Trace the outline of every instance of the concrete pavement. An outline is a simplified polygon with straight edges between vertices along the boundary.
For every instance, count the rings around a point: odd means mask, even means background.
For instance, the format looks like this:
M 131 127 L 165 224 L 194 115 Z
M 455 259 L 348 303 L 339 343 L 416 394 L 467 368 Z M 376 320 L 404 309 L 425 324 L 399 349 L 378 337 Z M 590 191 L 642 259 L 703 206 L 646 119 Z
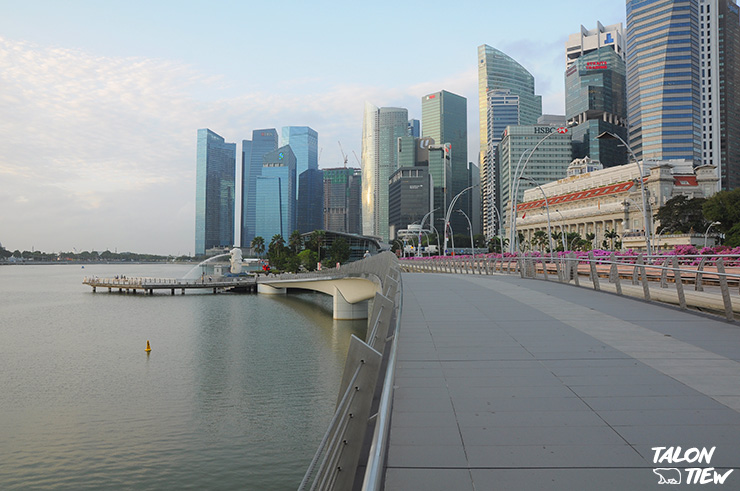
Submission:
M 666 489 L 658 481 L 679 478 L 690 481 L 724 476 L 724 483 L 711 486 L 740 490 L 740 470 L 740 454 L 740 325 L 676 309 L 572 286 L 505 275 L 475 276 L 424 273 L 403 275 L 404 296 L 385 490 Z M 675 462 L 667 457 L 656 463 L 654 447 L 679 447 L 682 452 L 715 448 L 708 462 Z M 653 470 L 677 468 L 674 474 Z

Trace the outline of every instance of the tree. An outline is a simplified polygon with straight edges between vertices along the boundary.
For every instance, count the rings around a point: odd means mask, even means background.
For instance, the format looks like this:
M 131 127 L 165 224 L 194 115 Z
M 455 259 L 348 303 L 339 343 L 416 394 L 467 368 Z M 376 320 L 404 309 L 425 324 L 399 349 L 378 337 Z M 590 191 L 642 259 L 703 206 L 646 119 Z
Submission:
M 346 241 L 342 238 L 337 238 L 332 244 L 328 252 L 330 259 L 330 264 L 339 263 L 346 263 L 350 256 L 350 248 Z
M 619 234 L 617 233 L 615 229 L 610 230 L 606 229 L 608 230 L 605 230 L 604 235 L 605 239 L 609 239 L 610 243 L 610 247 L 609 248 L 610 250 L 614 250 L 615 242 L 615 240 L 620 238 Z
M 285 242 L 281 234 L 275 234 L 272 238 L 268 247 L 267 253 L 271 266 L 275 269 L 279 270 L 284 268 L 286 264 L 285 263 L 288 254 L 285 246 Z
M 315 251 L 309 249 L 305 249 L 296 256 L 298 258 L 300 265 L 309 271 L 315 271 L 317 264 L 317 255 Z
M 656 231 L 658 234 L 685 233 L 689 233 L 692 229 L 698 233 L 705 230 L 709 223 L 705 218 L 702 210 L 703 206 L 706 201 L 704 198 L 689 198 L 683 195 L 679 195 L 671 198 L 661 207 L 655 215 L 660 224 Z
M 321 260 L 322 255 L 321 252 L 322 246 L 325 240 L 326 232 L 322 230 L 316 230 L 311 233 L 307 246 L 312 250 L 317 252 L 319 263 Z
M 717 193 L 705 201 L 702 211 L 707 220 L 711 222 L 721 222 L 716 226 L 719 231 L 725 233 L 724 245 L 731 247 L 735 247 L 740 246 L 740 188 L 730 191 L 722 191 Z
M 488 244 L 488 248 L 489 252 L 494 253 L 501 253 L 505 252 L 501 250 L 502 238 L 499 236 L 494 236 L 489 240 Z M 504 249 L 508 244 L 508 239 L 503 237 L 503 241 Z
M 532 240 L 532 245 L 541 249 L 544 247 L 548 246 L 547 242 L 548 237 L 546 232 L 542 230 L 536 230 L 533 235 Z
M 303 241 L 300 233 L 298 230 L 294 230 L 291 234 L 288 241 L 289 247 L 294 254 L 298 254 L 303 248 Z
M 260 236 L 255 236 L 257 237 L 254 237 L 251 243 L 252 248 L 253 248 L 255 253 L 257 253 L 260 258 L 263 252 L 264 254 L 265 248 L 265 243 L 264 238 Z

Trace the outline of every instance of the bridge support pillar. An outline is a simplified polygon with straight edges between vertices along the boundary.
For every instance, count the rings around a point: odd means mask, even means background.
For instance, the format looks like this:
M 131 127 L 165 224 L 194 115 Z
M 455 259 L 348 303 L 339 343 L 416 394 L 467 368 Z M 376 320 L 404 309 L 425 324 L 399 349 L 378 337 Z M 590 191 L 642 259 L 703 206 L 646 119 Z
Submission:
M 349 320 L 364 319 L 368 318 L 368 301 L 361 301 L 353 304 L 348 302 L 337 288 L 334 288 L 333 303 L 333 319 L 342 320 Z
M 273 287 L 269 285 L 258 283 L 257 286 L 257 292 L 263 294 L 273 294 L 271 295 L 280 294 L 285 294 L 287 289 L 283 288 L 279 288 Z

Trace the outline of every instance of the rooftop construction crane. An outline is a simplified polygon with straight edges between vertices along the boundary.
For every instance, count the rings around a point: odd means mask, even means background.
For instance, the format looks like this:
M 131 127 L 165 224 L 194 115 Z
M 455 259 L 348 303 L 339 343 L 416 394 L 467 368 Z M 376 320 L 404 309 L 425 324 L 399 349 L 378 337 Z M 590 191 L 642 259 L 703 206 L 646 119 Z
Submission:
M 342 147 L 341 142 L 338 141 L 338 142 L 343 159 L 343 167 L 346 168 L 347 168 L 348 157 L 347 156 L 344 152 Z

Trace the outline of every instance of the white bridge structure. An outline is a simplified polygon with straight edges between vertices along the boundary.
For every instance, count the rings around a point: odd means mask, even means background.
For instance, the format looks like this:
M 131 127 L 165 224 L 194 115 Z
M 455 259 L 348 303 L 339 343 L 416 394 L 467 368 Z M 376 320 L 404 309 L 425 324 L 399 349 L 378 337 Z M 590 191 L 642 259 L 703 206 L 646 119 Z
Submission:
M 390 260 L 385 253 L 335 268 L 308 273 L 271 275 L 265 276 L 260 275 L 257 280 L 257 291 L 261 294 L 286 294 L 288 289 L 299 289 L 316 291 L 333 296 L 333 318 L 341 320 L 363 319 L 368 318 L 368 301 L 374 298 L 377 293 L 382 293 L 382 282 L 381 278 L 385 278 Z

